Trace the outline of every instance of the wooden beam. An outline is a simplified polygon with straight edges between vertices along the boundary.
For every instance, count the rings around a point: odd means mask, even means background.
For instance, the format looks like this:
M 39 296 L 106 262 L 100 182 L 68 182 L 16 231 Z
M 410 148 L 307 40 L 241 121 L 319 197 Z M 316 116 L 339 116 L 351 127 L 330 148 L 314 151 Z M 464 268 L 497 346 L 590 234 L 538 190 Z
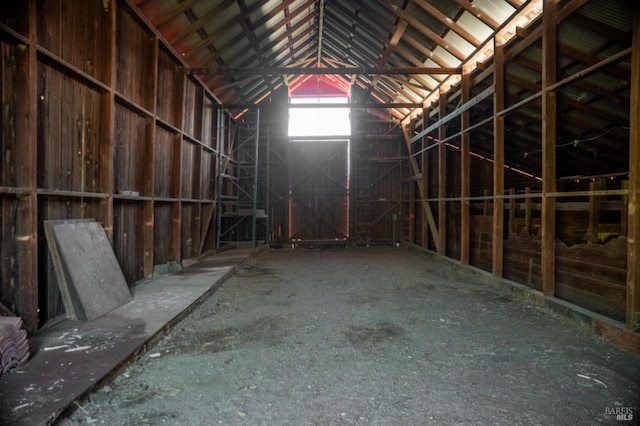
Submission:
M 104 220 L 103 225 L 105 232 L 113 246 L 114 216 L 114 200 L 113 195 L 115 191 L 114 165 L 115 151 L 115 112 L 116 108 L 115 95 L 115 88 L 117 84 L 117 60 L 116 45 L 117 23 L 116 4 L 109 8 L 109 32 L 104 36 L 108 39 L 105 43 L 105 78 L 108 88 L 102 95 L 100 133 L 101 137 L 100 152 L 101 187 L 109 195 L 102 204 L 104 210 Z
M 18 286 L 16 293 L 15 307 L 16 313 L 22 317 L 24 323 L 29 330 L 35 332 L 38 328 L 38 237 L 37 228 L 38 221 L 37 178 L 37 125 L 37 114 L 36 91 L 38 86 L 37 44 L 36 0 L 30 0 L 27 5 L 28 9 L 28 33 L 29 43 L 23 51 L 16 49 L 19 74 L 17 76 L 18 86 L 12 89 L 22 95 L 24 102 L 18 102 L 15 123 L 16 140 L 22 141 L 16 153 L 16 164 L 20 165 L 15 172 L 18 186 L 29 188 L 29 195 L 17 198 L 15 249 L 16 267 L 16 282 Z
M 548 89 L 556 83 L 557 73 L 557 35 L 556 31 L 557 15 L 557 4 L 555 0 L 545 0 L 543 5 L 542 38 L 543 65 L 542 70 L 542 173 L 543 180 L 542 185 L 542 196 L 541 229 L 542 234 L 541 245 L 541 252 L 542 288 L 544 295 L 553 296 L 555 292 L 555 211 L 556 198 L 545 195 L 556 191 L 556 92 Z
M 438 254 L 446 257 L 446 229 L 447 225 L 446 206 L 446 201 L 443 199 L 446 198 L 447 183 L 446 150 L 446 144 L 439 144 L 438 149 L 438 195 L 439 199 L 438 204 L 438 218 L 439 240 L 437 247 Z M 445 117 L 448 97 L 446 92 L 441 92 L 439 98 L 439 114 L 440 122 Z M 438 133 L 439 140 L 446 139 L 446 125 L 442 124 L 439 128 Z
M 401 20 L 398 24 L 392 37 L 376 67 L 380 69 L 384 68 L 395 49 L 400 40 L 404 34 L 408 25 L 407 21 Z M 364 98 L 368 97 L 371 91 L 376 87 L 380 80 L 381 74 L 377 74 L 372 81 L 367 92 Z
M 152 195 L 154 194 L 154 154 L 156 143 L 156 121 L 158 89 L 158 67 L 159 45 L 160 41 L 158 37 L 153 37 L 154 42 L 153 51 L 151 57 L 153 71 L 147 82 L 152 87 L 148 92 L 149 100 L 145 103 L 150 106 L 153 115 L 150 120 L 148 136 L 149 140 L 145 145 L 144 160 L 152 165 L 146 168 L 145 182 L 138 187 L 145 187 L 145 192 Z M 144 254 L 143 263 L 143 274 L 145 278 L 152 278 L 154 270 L 154 256 L 155 250 L 154 243 L 154 221 L 155 213 L 153 200 L 145 203 L 143 208 L 144 222 L 142 229 L 143 235 Z
M 465 29 L 455 21 L 425 0 L 412 0 L 429 14 L 433 16 L 452 31 L 464 39 L 476 48 L 483 42 L 473 34 Z
M 427 187 L 423 185 L 423 180 L 419 180 L 418 188 L 420 193 L 420 197 L 423 209 L 427 216 L 427 220 L 429 225 L 429 229 L 436 245 L 436 250 L 438 250 L 439 238 L 438 228 L 436 225 L 434 216 L 428 201 L 428 196 Z M 421 172 L 417 161 L 414 156 L 410 156 L 411 172 L 414 175 L 419 175 Z M 411 152 L 411 138 L 408 127 L 406 125 L 402 127 L 408 152 Z
M 426 148 L 428 144 L 428 136 L 422 137 L 421 156 L 421 184 L 422 188 L 428 188 L 428 154 Z M 426 211 L 422 208 L 422 218 L 421 239 L 423 249 L 428 249 L 429 224 Z M 423 108 L 423 113 L 422 117 L 423 128 L 427 126 L 428 122 L 429 112 L 428 108 Z
M 395 67 L 391 68 L 345 67 L 336 68 L 320 67 L 266 67 L 262 68 L 246 67 L 241 68 L 225 67 L 219 67 L 203 68 L 190 68 L 186 69 L 187 74 L 210 75 L 256 75 L 260 76 L 265 75 L 352 75 L 356 74 L 361 75 L 392 75 L 423 74 L 427 75 L 440 74 L 444 75 L 457 74 L 461 74 L 463 68 L 459 67 Z
M 428 135 L 429 133 L 456 118 L 465 111 L 467 111 L 480 102 L 492 95 L 495 87 L 491 86 L 468 101 L 444 117 L 440 117 L 438 121 L 422 130 L 421 132 L 411 138 L 410 142 L 413 143 L 417 141 L 424 136 Z
M 412 245 L 415 244 L 415 197 L 416 183 L 417 179 L 413 179 L 408 183 L 409 187 L 409 238 L 408 242 Z M 413 134 L 415 130 L 416 119 L 412 119 L 409 123 L 409 133 Z M 411 149 L 413 145 L 409 145 L 409 149 Z
M 460 260 L 463 265 L 469 265 L 470 241 L 470 199 L 469 201 L 470 193 L 471 172 L 470 165 L 471 160 L 470 153 L 470 132 L 465 131 L 471 125 L 470 116 L 470 111 L 466 110 L 461 116 L 461 199 L 461 212 L 460 245 Z M 471 88 L 472 84 L 471 79 L 471 74 L 463 74 L 462 79 L 462 103 L 465 104 L 470 100 Z
M 635 331 L 640 330 L 640 6 L 634 2 L 632 49 L 631 86 L 629 156 L 629 185 L 627 227 L 627 282 L 626 305 L 626 321 L 627 327 Z
M 437 33 L 428 26 L 424 24 L 418 19 L 411 14 L 403 10 L 396 5 L 391 4 L 388 0 L 378 0 L 381 3 L 394 13 L 400 18 L 407 21 L 415 30 L 419 31 L 422 35 L 436 43 L 455 57 L 462 61 L 466 59 L 466 55 L 458 49 L 449 43 Z
M 489 13 L 484 13 L 483 10 L 479 9 L 475 4 L 468 0 L 455 0 L 453 1 L 466 10 L 477 18 L 482 22 L 493 30 L 495 30 L 500 27 L 500 23 L 492 18 Z
M 494 276 L 501 277 L 503 273 L 503 246 L 504 224 L 504 199 L 500 196 L 504 195 L 504 146 L 505 134 L 504 117 L 497 114 L 504 109 L 505 97 L 505 71 L 504 46 L 495 44 L 494 49 L 494 143 L 493 182 L 493 222 L 492 245 L 492 272 Z
M 531 192 L 531 188 L 526 186 L 525 191 L 525 227 L 529 236 L 531 236 L 532 230 L 531 228 L 532 218 L 533 203 L 531 197 L 530 198 Z

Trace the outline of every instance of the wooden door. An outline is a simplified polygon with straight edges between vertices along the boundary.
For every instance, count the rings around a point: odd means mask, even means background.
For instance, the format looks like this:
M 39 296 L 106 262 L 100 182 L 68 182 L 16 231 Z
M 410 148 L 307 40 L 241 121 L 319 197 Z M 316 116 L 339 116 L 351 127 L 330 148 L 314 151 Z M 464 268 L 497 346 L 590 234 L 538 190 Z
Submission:
M 290 142 L 289 169 L 289 241 L 314 242 L 343 241 L 349 239 L 349 141 L 297 142 Z

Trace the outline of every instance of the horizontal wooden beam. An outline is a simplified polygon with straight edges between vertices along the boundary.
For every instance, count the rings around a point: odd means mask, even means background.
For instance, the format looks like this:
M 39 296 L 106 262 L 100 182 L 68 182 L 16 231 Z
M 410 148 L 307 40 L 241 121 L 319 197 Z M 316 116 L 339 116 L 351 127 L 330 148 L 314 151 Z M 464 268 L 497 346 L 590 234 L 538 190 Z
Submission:
M 288 104 L 288 108 L 315 108 L 319 109 L 326 108 L 340 108 L 363 109 L 399 109 L 406 108 L 404 109 L 422 108 L 422 103 L 367 103 L 363 104 L 355 103 L 297 103 L 295 104 Z M 244 104 L 231 104 L 223 105 L 224 108 L 228 110 L 244 109 L 259 108 L 267 106 L 266 104 L 253 104 L 248 103 Z
M 258 76 L 271 75 L 352 75 L 356 74 L 361 75 L 397 75 L 426 74 L 430 75 L 437 74 L 462 74 L 462 67 L 412 67 L 390 68 L 372 68 L 354 67 L 328 68 L 308 67 L 252 68 L 214 67 L 212 68 L 186 68 L 187 73 L 193 75 L 254 75 Z
M 412 137 L 411 136 L 410 143 L 414 143 L 434 130 L 440 127 L 459 116 L 464 112 L 476 105 L 483 100 L 493 95 L 494 91 L 494 86 L 490 86 L 482 92 L 447 115 Z

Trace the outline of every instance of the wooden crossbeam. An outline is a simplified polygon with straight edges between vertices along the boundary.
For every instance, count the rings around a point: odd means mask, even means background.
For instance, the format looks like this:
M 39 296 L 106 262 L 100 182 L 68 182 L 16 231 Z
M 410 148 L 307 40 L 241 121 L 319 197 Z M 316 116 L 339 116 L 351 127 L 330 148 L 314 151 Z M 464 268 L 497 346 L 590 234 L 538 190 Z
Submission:
M 427 188 L 425 187 L 423 178 L 417 181 L 421 200 L 422 207 L 427 216 L 427 220 L 429 225 L 429 230 L 432 236 L 436 246 L 436 252 L 440 244 L 439 234 L 435 219 L 427 198 Z M 417 176 L 421 174 L 421 170 L 415 157 L 411 156 L 410 161 L 412 169 L 412 174 Z M 403 132 L 408 151 L 411 152 L 411 137 L 407 127 L 403 125 Z
M 250 67 L 244 68 L 222 67 L 213 67 L 211 68 L 190 68 L 186 69 L 187 74 L 195 75 L 260 75 L 342 75 L 394 75 L 425 74 L 429 75 L 436 74 L 440 74 L 445 75 L 462 73 L 462 67 L 403 67 L 385 68 L 349 67 L 334 68 L 312 67 L 272 67 L 256 68 Z

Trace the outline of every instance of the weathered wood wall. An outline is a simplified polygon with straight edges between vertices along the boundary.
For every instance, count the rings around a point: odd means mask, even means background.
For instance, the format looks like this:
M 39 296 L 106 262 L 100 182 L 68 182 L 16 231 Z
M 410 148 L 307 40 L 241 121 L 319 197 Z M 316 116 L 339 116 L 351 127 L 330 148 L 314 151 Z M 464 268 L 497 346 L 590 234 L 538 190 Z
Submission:
M 132 283 L 166 270 L 163 265 L 179 263 L 215 248 L 215 201 L 217 196 L 218 150 L 218 101 L 199 81 L 186 76 L 181 61 L 155 32 L 140 19 L 125 2 L 87 2 L 79 0 L 5 1 L 0 11 L 0 92 L 3 106 L 1 120 L 0 204 L 2 212 L 0 227 L 0 299 L 2 312 L 21 315 L 32 332 L 48 320 L 64 314 L 46 247 L 42 224 L 47 219 L 95 218 L 103 224 L 128 282 Z
M 449 92 L 441 93 L 424 108 L 422 116 L 412 117 L 403 123 L 412 161 L 412 178 L 405 183 L 416 200 L 411 203 L 409 214 L 416 219 L 408 242 L 544 292 L 545 296 L 561 298 L 614 319 L 624 321 L 632 331 L 639 328 L 640 308 L 637 274 L 639 261 L 632 238 L 638 230 L 637 193 L 626 188 L 637 187 L 637 125 L 638 104 L 632 89 L 640 90 L 640 31 L 636 29 L 633 41 L 629 31 L 618 35 L 615 50 L 625 65 L 602 58 L 591 58 L 580 67 L 565 69 L 565 62 L 584 63 L 586 58 L 567 48 L 565 38 L 560 50 L 557 33 L 571 30 L 576 23 L 569 18 L 583 6 L 587 14 L 591 2 L 573 6 L 546 1 L 544 15 L 510 43 L 494 43 L 492 59 L 472 70 L 466 71 Z M 624 141 L 626 130 L 630 142 L 613 153 L 602 136 L 602 130 L 622 132 L 617 138 Z M 604 75 L 615 75 L 627 83 L 613 89 L 601 86 Z M 588 106 L 576 99 L 576 93 L 589 94 L 598 107 Z M 592 167 L 600 172 L 590 176 L 581 160 L 599 159 Z M 635 6 L 628 9 L 636 23 L 640 20 L 640 10 Z M 621 105 L 629 104 L 630 115 L 622 108 L 611 108 L 611 102 Z M 598 137 L 569 137 L 571 131 Z M 628 174 L 624 169 L 627 151 L 630 157 Z M 421 184 L 426 186 L 423 200 L 419 200 Z M 589 73 L 571 75 L 587 67 Z M 628 81 L 636 83 L 630 91 Z

